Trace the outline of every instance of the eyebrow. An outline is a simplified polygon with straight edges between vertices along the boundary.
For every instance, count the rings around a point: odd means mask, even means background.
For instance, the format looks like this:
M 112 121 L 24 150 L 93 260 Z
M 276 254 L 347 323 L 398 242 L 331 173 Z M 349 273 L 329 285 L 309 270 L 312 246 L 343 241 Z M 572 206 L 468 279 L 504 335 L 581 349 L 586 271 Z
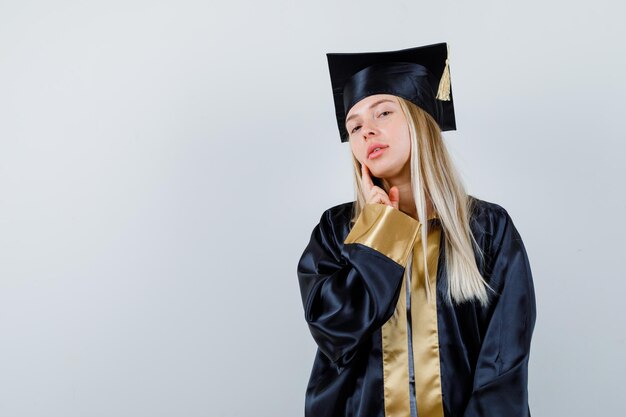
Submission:
M 370 109 L 384 102 L 394 102 L 390 99 L 382 99 L 375 102 L 368 107 L 368 109 Z M 346 119 L 345 124 L 347 125 L 348 122 L 353 118 L 358 116 L 358 114 L 353 114 Z

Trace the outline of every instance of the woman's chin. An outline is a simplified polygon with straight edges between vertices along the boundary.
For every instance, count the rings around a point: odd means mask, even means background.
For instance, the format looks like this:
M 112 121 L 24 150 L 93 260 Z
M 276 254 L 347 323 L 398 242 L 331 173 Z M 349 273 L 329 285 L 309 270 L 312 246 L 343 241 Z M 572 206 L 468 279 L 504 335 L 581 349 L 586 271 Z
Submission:
M 374 166 L 376 167 L 369 168 L 371 173 L 376 177 L 379 178 L 384 179 L 397 176 L 400 170 L 398 167 Z

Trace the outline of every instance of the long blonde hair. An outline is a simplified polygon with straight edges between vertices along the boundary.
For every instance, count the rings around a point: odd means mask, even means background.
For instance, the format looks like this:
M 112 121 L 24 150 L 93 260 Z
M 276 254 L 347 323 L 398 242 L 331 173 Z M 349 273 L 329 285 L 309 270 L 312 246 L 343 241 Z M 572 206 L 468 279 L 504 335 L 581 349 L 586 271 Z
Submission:
M 492 289 L 480 274 L 474 254 L 473 245 L 482 262 L 484 256 L 470 229 L 470 218 L 473 208 L 472 200 L 467 194 L 462 180 L 452 162 L 446 148 L 438 125 L 430 115 L 410 101 L 397 97 L 407 120 L 410 134 L 411 146 L 410 164 L 411 174 L 411 184 L 419 219 L 426 219 L 426 196 L 428 195 L 439 218 L 443 229 L 446 260 L 446 301 L 451 305 L 453 300 L 459 304 L 465 301 L 477 300 L 484 306 L 488 305 L 487 288 Z M 355 222 L 365 204 L 365 198 L 360 186 L 361 174 L 361 165 L 352 153 L 356 199 L 351 222 Z M 428 221 L 422 222 L 421 233 L 422 250 L 425 268 L 425 282 L 429 303 L 431 294 L 428 268 L 426 260 L 428 225 Z M 387 181 L 382 180 L 382 187 L 389 193 Z

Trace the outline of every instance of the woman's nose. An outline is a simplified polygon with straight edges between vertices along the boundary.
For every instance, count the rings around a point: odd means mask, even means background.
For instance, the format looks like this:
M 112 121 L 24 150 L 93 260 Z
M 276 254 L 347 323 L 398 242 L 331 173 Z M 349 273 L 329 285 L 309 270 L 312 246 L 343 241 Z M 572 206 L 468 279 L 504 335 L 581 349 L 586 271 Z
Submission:
M 362 127 L 362 128 L 361 132 L 364 138 L 364 139 L 368 139 L 368 137 L 374 136 L 376 135 L 378 131 L 377 130 L 374 126 L 364 124 Z

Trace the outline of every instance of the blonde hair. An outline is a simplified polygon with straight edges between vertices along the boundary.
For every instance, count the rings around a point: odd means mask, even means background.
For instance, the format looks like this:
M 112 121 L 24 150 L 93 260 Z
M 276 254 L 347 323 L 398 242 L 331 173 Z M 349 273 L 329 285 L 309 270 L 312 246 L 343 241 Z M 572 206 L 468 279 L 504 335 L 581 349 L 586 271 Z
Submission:
M 476 261 L 473 246 L 483 263 L 484 256 L 470 229 L 470 218 L 473 208 L 473 202 L 466 192 L 461 178 L 458 174 L 447 151 L 438 125 L 430 115 L 410 101 L 397 97 L 401 108 L 408 122 L 411 144 L 410 165 L 412 190 L 419 219 L 426 219 L 426 196 L 428 196 L 439 218 L 443 229 L 446 260 L 445 266 L 447 279 L 445 293 L 447 302 L 452 305 L 452 299 L 459 304 L 465 301 L 477 300 L 484 306 L 488 305 L 487 288 L 492 289 L 480 274 Z M 361 174 L 361 165 L 352 153 L 356 197 L 351 221 L 355 222 L 365 204 L 365 198 L 360 186 Z M 429 303 L 431 294 L 426 258 L 428 227 L 428 221 L 422 222 L 421 233 L 422 250 L 425 268 L 425 282 Z M 382 186 L 388 194 L 389 188 L 384 178 Z

